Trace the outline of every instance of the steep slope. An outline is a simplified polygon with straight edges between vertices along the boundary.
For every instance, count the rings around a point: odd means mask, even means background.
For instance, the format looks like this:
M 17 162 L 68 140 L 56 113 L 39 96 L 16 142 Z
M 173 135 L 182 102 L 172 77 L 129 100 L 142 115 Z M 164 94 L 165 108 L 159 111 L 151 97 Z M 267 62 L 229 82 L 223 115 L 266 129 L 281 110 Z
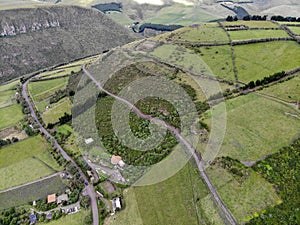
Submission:
M 16 77 L 53 65 L 66 62 L 90 55 L 100 53 L 108 49 L 129 43 L 137 38 L 129 31 L 120 25 L 119 25 L 97 10 L 81 8 L 76 6 L 67 6 L 63 7 L 49 7 L 9 10 L 1 11 L 0 20 L 0 83 Z

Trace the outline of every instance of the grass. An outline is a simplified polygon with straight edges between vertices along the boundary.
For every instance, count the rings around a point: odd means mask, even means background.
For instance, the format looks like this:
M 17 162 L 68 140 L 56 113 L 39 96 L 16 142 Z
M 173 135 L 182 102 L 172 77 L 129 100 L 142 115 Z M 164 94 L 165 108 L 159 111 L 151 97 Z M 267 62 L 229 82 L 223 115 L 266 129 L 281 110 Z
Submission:
M 300 45 L 293 41 L 276 41 L 278 42 L 261 43 L 238 46 L 235 46 L 236 62 L 240 81 L 247 83 L 253 80 L 261 79 L 277 72 L 286 71 L 296 68 L 300 66 L 299 59 L 300 61 Z
M 80 212 L 74 214 L 68 215 L 65 216 L 57 220 L 53 220 L 47 223 L 49 225 L 80 225 L 84 224 L 84 219 L 88 214 L 89 216 L 90 211 L 88 211 L 81 209 Z
M 192 6 L 183 6 L 179 4 L 175 4 L 171 6 L 163 8 L 157 13 L 151 17 L 148 18 L 144 21 L 146 22 L 164 24 L 177 24 L 185 26 L 187 25 L 208 21 L 215 19 L 217 18 L 207 13 L 202 9 L 198 7 L 196 8 Z
M 234 41 L 241 40 L 262 39 L 267 38 L 283 38 L 287 37 L 288 39 L 289 35 L 283 30 L 243 30 L 239 31 L 228 31 L 229 35 L 230 35 L 232 40 Z
M 9 106 L 13 104 L 13 99 L 15 95 L 16 91 L 12 90 L 8 90 L 6 91 L 0 91 L 0 109 L 4 107 L 5 107 Z
M 68 77 L 63 77 L 65 78 L 61 78 L 52 80 L 36 82 L 30 82 L 29 85 L 29 89 L 30 93 L 34 100 L 38 102 L 43 100 L 49 97 L 55 93 L 55 91 L 57 91 L 61 89 L 65 89 L 66 86 L 68 82 Z
M 288 27 L 294 34 L 299 35 L 300 35 L 300 27 L 296 27 L 290 26 Z M 299 22 L 299 24 L 300 24 L 300 23 Z
M 70 98 L 64 98 L 57 103 L 52 105 L 50 109 L 42 114 L 43 122 L 44 120 L 45 124 L 54 123 L 58 122 L 60 117 L 62 117 L 65 113 L 70 114 L 71 114 L 71 103 L 69 99 Z
M 209 24 L 202 24 L 198 27 L 194 28 L 187 27 L 177 30 L 173 32 L 162 35 L 158 37 L 160 40 L 167 41 L 171 40 L 176 42 L 177 41 L 189 42 L 194 43 L 229 43 L 229 41 L 227 36 L 224 30 L 217 25 Z
M 262 90 L 262 94 L 263 93 L 273 96 L 277 98 L 282 99 L 288 102 L 294 102 L 294 103 L 300 100 L 300 79 L 299 74 L 292 79 L 276 84 Z
M 50 145 L 40 136 L 36 136 L 30 138 L 2 148 L 0 151 L 0 171 L 1 177 L 0 188 L 1 190 L 26 183 L 52 174 L 61 169 L 52 157 L 48 151 Z
M 227 114 L 227 125 L 225 137 L 220 151 L 218 156 L 226 156 L 243 161 L 255 161 L 267 155 L 277 152 L 280 148 L 289 144 L 291 140 L 299 135 L 300 126 L 299 119 L 299 114 L 292 108 L 277 102 L 252 94 L 233 99 L 226 102 Z M 214 109 L 217 115 L 219 107 L 216 106 L 212 108 Z M 204 117 L 209 118 L 208 114 Z M 298 118 L 294 117 L 293 115 L 298 116 Z
M 278 196 L 273 186 L 264 179 L 258 174 L 251 170 L 250 175 L 241 182 L 239 181 L 229 172 L 227 170 L 217 166 L 218 165 L 214 165 L 208 168 L 207 172 L 213 183 L 216 187 L 222 199 L 233 214 L 240 224 L 250 220 L 254 214 L 263 210 L 269 206 L 277 205 L 282 201 Z
M 217 216 L 213 214 L 206 215 L 201 207 L 200 202 L 207 197 L 208 192 L 198 173 L 197 169 L 193 165 L 189 163 L 180 171 L 176 175 L 161 183 L 149 186 L 135 187 L 125 190 L 125 202 L 129 201 L 126 208 L 111 219 L 108 224 L 134 224 L 132 225 L 141 224 L 153 225 L 162 224 L 187 224 L 191 225 L 196 224 L 206 224 L 209 217 Z M 208 202 L 211 199 L 207 198 Z M 197 213 L 199 218 L 197 220 Z
M 233 71 L 233 66 L 231 54 L 231 50 L 230 46 L 218 46 L 214 47 L 199 47 L 194 49 L 199 53 L 196 54 L 200 55 L 203 60 L 211 69 L 213 73 L 216 77 L 231 81 L 235 80 L 234 74 Z
M 225 26 L 229 26 L 244 25 L 248 26 L 250 28 L 279 28 L 279 26 L 278 25 L 273 23 L 270 21 L 234 21 L 232 22 L 223 22 L 221 23 Z
M 63 192 L 65 190 L 66 186 L 61 179 L 60 176 L 56 176 L 39 182 L 16 189 L 9 191 L 0 193 L 0 210 L 5 209 L 12 207 L 18 206 L 25 205 L 32 201 L 37 200 L 44 198 L 46 198 L 48 194 L 59 193 Z
M 23 115 L 21 106 L 17 104 L 13 104 L 15 105 L 8 106 L 4 108 L 0 108 L 0 129 L 6 128 L 17 124 L 17 123 L 23 119 L 24 115 Z

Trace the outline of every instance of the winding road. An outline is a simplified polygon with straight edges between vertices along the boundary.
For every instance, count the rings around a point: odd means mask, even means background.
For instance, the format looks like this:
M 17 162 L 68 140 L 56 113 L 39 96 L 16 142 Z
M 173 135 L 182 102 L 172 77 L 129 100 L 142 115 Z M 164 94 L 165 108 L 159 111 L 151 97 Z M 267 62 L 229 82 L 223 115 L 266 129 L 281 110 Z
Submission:
M 34 120 L 39 127 L 40 131 L 47 137 L 54 141 L 54 146 L 59 150 L 62 155 L 66 160 L 71 162 L 77 169 L 79 171 L 81 178 L 85 181 L 83 182 L 88 184 L 85 188 L 86 192 L 89 196 L 91 200 L 91 205 L 93 217 L 93 225 L 99 225 L 99 220 L 98 207 L 96 195 L 93 185 L 90 184 L 88 179 L 77 164 L 63 149 L 59 144 L 55 138 L 48 132 L 46 128 L 43 127 L 43 126 L 37 118 L 37 116 L 32 105 L 29 97 L 27 93 L 27 87 L 28 83 L 35 77 L 32 77 L 25 82 L 22 87 L 22 95 L 29 107 L 31 115 Z
M 93 76 L 86 68 L 86 65 L 83 65 L 83 72 L 96 84 L 99 89 L 114 98 L 128 105 L 137 115 L 139 117 L 143 119 L 151 120 L 156 123 L 160 124 L 170 131 L 176 138 L 179 142 L 183 144 L 191 153 L 196 163 L 201 176 L 203 180 L 206 184 L 210 192 L 214 199 L 217 206 L 222 212 L 224 216 L 223 218 L 225 223 L 234 225 L 238 224 L 236 220 L 230 211 L 222 200 L 217 191 L 214 187 L 210 179 L 205 171 L 203 167 L 203 163 L 202 158 L 196 151 L 193 147 L 181 134 L 179 130 L 172 126 L 168 124 L 164 121 L 157 118 L 153 118 L 151 115 L 147 115 L 141 112 L 137 107 L 127 100 L 123 98 L 112 93 L 104 88 Z

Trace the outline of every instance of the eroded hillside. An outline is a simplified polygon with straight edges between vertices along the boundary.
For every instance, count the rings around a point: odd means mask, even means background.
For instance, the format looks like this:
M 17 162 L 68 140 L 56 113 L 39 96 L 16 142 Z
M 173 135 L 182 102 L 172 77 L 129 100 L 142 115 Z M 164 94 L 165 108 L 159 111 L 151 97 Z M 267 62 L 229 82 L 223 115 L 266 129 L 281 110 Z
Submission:
M 49 7 L 25 9 L 21 9 L 2 11 L 0 17 L 0 76 L 1 82 L 53 65 L 71 61 L 72 60 L 99 53 L 111 48 L 128 43 L 136 39 L 130 32 L 107 17 L 99 11 L 72 6 L 73 7 Z

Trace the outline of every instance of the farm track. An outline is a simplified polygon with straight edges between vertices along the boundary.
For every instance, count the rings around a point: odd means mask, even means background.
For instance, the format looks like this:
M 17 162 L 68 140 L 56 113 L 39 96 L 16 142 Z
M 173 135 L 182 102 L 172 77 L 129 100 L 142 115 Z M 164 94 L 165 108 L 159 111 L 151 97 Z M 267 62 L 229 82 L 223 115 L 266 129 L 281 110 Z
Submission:
M 133 104 L 127 100 L 119 96 L 118 96 L 107 90 L 97 81 L 91 73 L 87 70 L 85 65 L 83 65 L 83 72 L 96 84 L 99 89 L 114 98 L 128 105 L 137 116 L 143 119 L 155 121 L 158 124 L 162 125 L 172 133 L 180 143 L 181 143 L 189 150 L 195 161 L 198 169 L 203 180 L 207 186 L 218 208 L 220 209 L 224 216 L 223 219 L 226 224 L 234 224 L 234 225 L 238 224 L 236 220 L 219 195 L 215 187 L 214 187 L 203 166 L 203 160 L 201 156 L 181 134 L 176 128 L 159 119 L 155 118 L 154 119 L 151 115 L 147 115 L 143 113 Z
M 88 184 L 85 189 L 91 200 L 91 205 L 93 217 L 93 225 L 99 225 L 99 216 L 97 200 L 95 191 L 93 185 L 89 184 L 89 180 L 77 164 L 63 149 L 59 144 L 55 138 L 48 132 L 46 128 L 43 127 L 43 126 L 38 119 L 30 100 L 30 99 L 27 93 L 27 89 L 28 83 L 36 76 L 33 76 L 24 83 L 22 87 L 22 95 L 27 103 L 29 107 L 31 115 L 34 120 L 39 127 L 40 131 L 47 137 L 54 141 L 54 147 L 55 147 L 59 150 L 61 154 L 66 160 L 71 162 L 77 169 L 78 170 L 81 177 L 84 181 L 84 182 Z

